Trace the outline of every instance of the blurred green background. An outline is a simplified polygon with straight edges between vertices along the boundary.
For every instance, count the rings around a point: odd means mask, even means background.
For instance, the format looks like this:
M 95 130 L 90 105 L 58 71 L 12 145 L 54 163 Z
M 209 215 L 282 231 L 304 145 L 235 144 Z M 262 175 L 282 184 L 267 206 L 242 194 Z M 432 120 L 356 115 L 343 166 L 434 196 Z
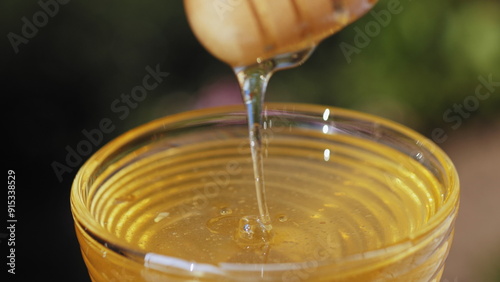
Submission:
M 0 66 L 6 112 L 5 127 L 8 144 L 6 166 L 19 170 L 18 206 L 22 218 L 18 233 L 19 247 L 19 274 L 27 273 L 35 267 L 41 276 L 52 276 L 54 280 L 88 281 L 73 230 L 69 204 L 70 185 L 77 168 L 72 168 L 58 177 L 53 168 L 54 161 L 64 164 L 68 146 L 74 149 L 85 137 L 81 131 L 98 128 L 101 119 L 110 118 L 116 128 L 93 148 L 93 153 L 106 142 L 129 129 L 159 117 L 201 107 L 240 102 L 236 79 L 230 67 L 215 59 L 199 44 L 189 28 L 181 1 L 96 1 L 66 0 L 18 1 L 9 0 L 0 2 L 1 56 Z M 391 119 L 411 127 L 430 138 L 435 127 L 448 136 L 441 145 L 449 145 L 459 141 L 469 128 L 480 128 L 481 132 L 500 131 L 500 1 L 496 0 L 412 0 L 391 1 L 399 5 L 399 12 L 385 22 L 370 13 L 320 44 L 310 59 L 300 67 L 276 73 L 270 81 L 266 101 L 293 102 L 323 104 L 367 112 Z M 161 83 L 120 117 L 113 105 L 136 86 L 141 85 L 147 66 L 168 73 Z M 470 272 L 455 266 L 443 277 L 449 281 L 500 281 L 498 251 L 496 256 L 478 266 L 468 265 Z M 389 0 L 381 0 L 373 10 L 379 14 L 387 10 Z M 25 27 L 26 21 L 39 23 L 35 31 Z M 500 251 L 500 240 L 496 240 L 488 249 Z M 479 99 L 475 91 L 480 85 L 483 96 Z M 54 253 L 55 258 L 48 261 L 43 258 Z M 462 258 L 468 254 L 451 253 Z M 346 45 L 353 52 L 346 55 Z M 493 191 L 500 190 L 496 181 Z M 490 81 L 489 87 L 480 81 Z M 497 209 L 489 214 L 500 214 Z M 499 158 L 493 164 L 500 164 Z

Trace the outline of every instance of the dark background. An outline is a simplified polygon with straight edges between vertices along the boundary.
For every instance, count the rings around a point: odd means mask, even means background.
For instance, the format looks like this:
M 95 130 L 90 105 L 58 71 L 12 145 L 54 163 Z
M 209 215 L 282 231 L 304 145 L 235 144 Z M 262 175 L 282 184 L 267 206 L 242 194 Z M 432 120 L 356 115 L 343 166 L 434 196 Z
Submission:
M 77 170 L 87 158 L 105 143 L 132 128 L 162 116 L 201 107 L 240 102 L 236 80 L 230 68 L 214 58 L 202 48 L 190 30 L 185 17 L 181 1 L 55 1 L 6 1 L 0 2 L 0 71 L 2 103 L 4 109 L 5 167 L 16 172 L 16 276 L 8 275 L 8 282 L 31 275 L 56 281 L 89 281 L 74 232 L 69 200 L 71 184 Z M 444 281 L 500 281 L 500 233 L 498 221 L 499 211 L 490 199 L 500 196 L 498 182 L 500 115 L 500 86 L 495 86 L 489 97 L 464 114 L 456 113 L 456 106 L 464 105 L 480 83 L 479 76 L 500 82 L 500 2 L 496 0 L 461 1 L 457 0 L 421 0 L 417 1 L 393 0 L 399 3 L 402 10 L 372 32 L 365 45 L 359 43 L 359 31 L 377 25 L 376 16 L 370 14 L 321 43 L 313 55 L 303 66 L 274 74 L 269 86 L 266 101 L 295 102 L 325 104 L 367 112 L 386 117 L 411 127 L 431 138 L 434 128 L 441 128 L 448 138 L 439 144 L 459 163 L 457 167 L 467 178 L 462 181 L 462 191 L 477 197 L 462 197 L 463 206 L 457 226 L 456 244 L 450 255 Z M 113 102 L 142 83 L 148 65 L 170 74 L 127 114 L 112 109 Z M 101 121 L 108 118 L 113 122 L 114 130 L 106 134 L 72 167 L 66 159 L 69 150 L 76 149 L 86 137 L 82 132 L 98 129 Z M 6 271 L 6 229 L 0 230 L 2 272 Z M 340 46 L 355 46 L 359 52 L 346 57 Z M 55 163 L 65 165 L 68 170 L 58 176 L 53 167 Z M 389 1 L 381 0 L 373 11 L 385 11 Z M 472 172 L 480 166 L 471 165 L 474 159 L 480 165 L 485 177 Z M 50 16 L 41 3 L 52 3 Z M 491 179 L 480 187 L 472 187 L 480 180 Z M 25 26 L 38 20 L 36 31 Z M 473 150 L 479 151 L 470 157 L 462 155 Z M 479 205 L 483 207 L 484 213 L 474 213 Z

